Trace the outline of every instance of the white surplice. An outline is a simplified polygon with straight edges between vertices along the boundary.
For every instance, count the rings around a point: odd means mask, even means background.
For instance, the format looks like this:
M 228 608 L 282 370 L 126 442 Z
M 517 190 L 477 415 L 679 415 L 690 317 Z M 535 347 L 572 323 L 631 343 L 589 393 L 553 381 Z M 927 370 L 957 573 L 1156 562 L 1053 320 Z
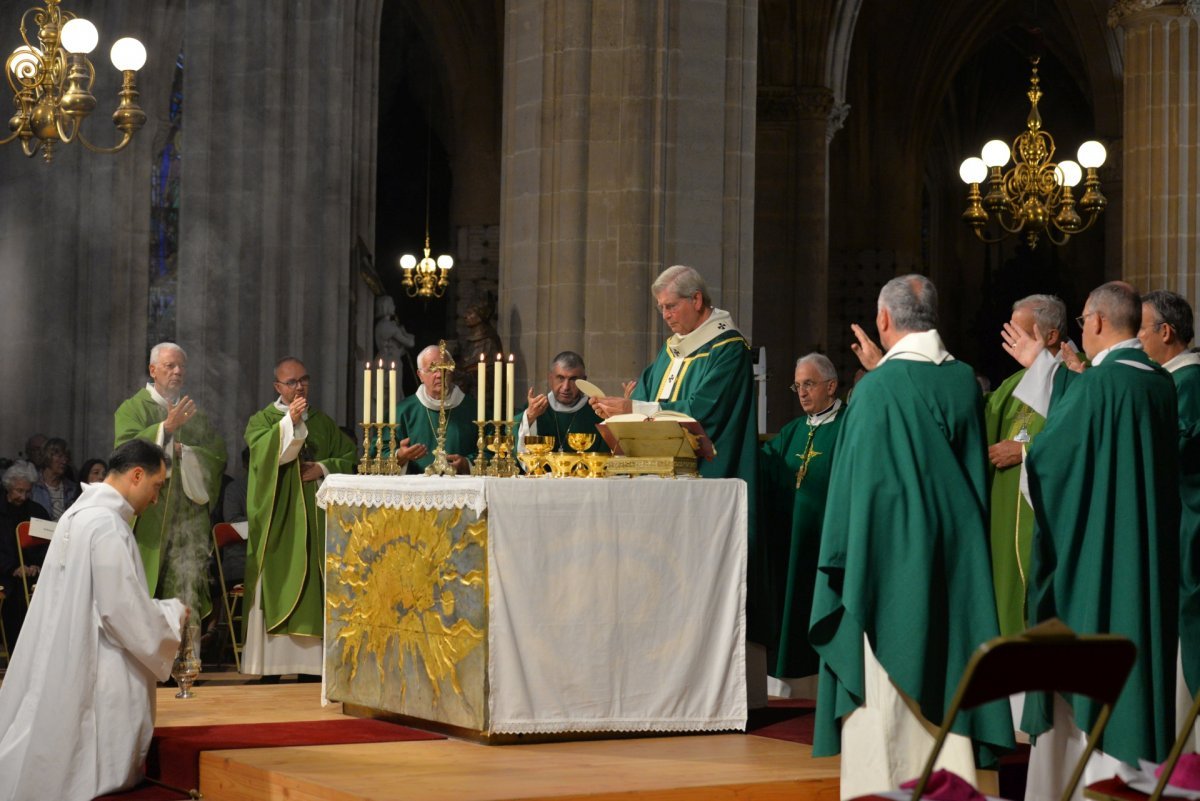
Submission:
M 152 734 L 156 678 L 166 680 L 179 645 L 185 607 L 179 600 L 152 600 L 130 523 L 134 511 L 117 490 L 105 483 L 87 484 L 77 502 L 62 516 L 48 550 L 18 645 L 0 691 L 0 797 L 4 801 L 82 801 L 138 783 Z

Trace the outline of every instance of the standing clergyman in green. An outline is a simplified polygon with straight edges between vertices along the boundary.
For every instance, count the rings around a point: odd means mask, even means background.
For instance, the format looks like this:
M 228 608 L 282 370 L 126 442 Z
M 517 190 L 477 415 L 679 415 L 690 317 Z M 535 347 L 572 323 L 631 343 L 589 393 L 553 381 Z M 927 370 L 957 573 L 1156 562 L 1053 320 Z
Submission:
M 353 472 L 357 447 L 329 416 L 308 405 L 310 377 L 303 363 L 292 356 L 278 361 L 274 374 L 274 387 L 280 397 L 250 418 L 244 434 L 250 453 L 247 499 L 249 530 L 245 583 L 252 590 L 244 624 L 246 635 L 242 672 L 254 675 L 278 675 L 288 673 L 319 675 L 322 671 L 323 604 L 324 514 L 314 503 L 319 482 L 328 474 Z
M 188 356 L 179 345 L 165 341 L 151 348 L 148 371 L 152 380 L 117 409 L 114 416 L 115 447 L 136 438 L 155 443 L 171 456 L 167 477 L 157 504 L 149 506 L 136 520 L 134 530 L 151 594 L 157 598 L 180 598 L 203 617 L 211 611 L 206 566 L 211 544 L 209 511 L 218 498 L 226 456 L 225 443 L 192 398 L 182 394 Z
M 842 753 L 840 794 L 845 798 L 891 790 L 920 773 L 931 745 L 930 722 L 942 720 L 973 650 L 998 634 L 988 549 L 986 458 L 981 398 L 972 367 L 954 359 L 937 333 L 937 291 L 926 277 L 909 274 L 889 281 L 880 292 L 876 322 L 885 356 L 858 326 L 852 326 L 860 342 L 851 347 L 870 371 L 859 383 L 836 445 L 826 509 L 809 635 L 820 661 L 814 756 Z M 1007 704 L 1001 701 L 960 714 L 942 753 L 942 765 L 976 785 L 976 766 L 990 767 L 998 750 L 1013 747 L 1012 716 Z
M 1179 545 L 1178 418 L 1172 377 L 1148 357 L 1136 336 L 1142 321 L 1142 301 L 1135 288 L 1116 280 L 1091 292 L 1081 315 L 1082 345 L 1093 365 L 1081 374 L 1063 368 L 1045 353 L 1038 340 L 1008 324 L 1004 333 L 1006 350 L 1029 369 L 1016 395 L 1047 416 L 1047 424 L 1028 454 L 1027 469 L 1035 524 L 1028 605 L 1031 624 L 1057 617 L 1079 633 L 1118 633 L 1137 645 L 1137 660 L 1085 776 L 1089 783 L 1116 775 L 1120 762 L 1137 767 L 1139 758 L 1157 762 L 1165 758 L 1174 736 L 1174 694 L 1178 643 Z M 1056 800 L 1083 750 L 1083 731 L 1091 730 L 1100 706 L 1080 694 L 1070 700 L 1030 693 L 1026 698 L 1022 728 L 1033 736 L 1026 801 Z

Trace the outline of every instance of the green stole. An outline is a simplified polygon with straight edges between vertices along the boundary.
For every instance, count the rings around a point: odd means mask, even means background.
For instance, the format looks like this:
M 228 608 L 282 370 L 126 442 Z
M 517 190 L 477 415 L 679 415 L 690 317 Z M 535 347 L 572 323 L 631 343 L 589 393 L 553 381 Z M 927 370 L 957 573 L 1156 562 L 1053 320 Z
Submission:
M 991 508 L 990 535 L 993 579 L 1001 635 L 1018 634 L 1026 628 L 1025 599 L 1030 566 L 1033 525 L 1033 511 L 1020 488 L 1022 467 L 1021 463 L 1002 469 L 994 468 L 989 461 L 988 468 L 991 485 Z M 1026 445 L 1042 431 L 1046 419 L 1012 394 L 1027 371 L 1023 369 L 1008 378 L 986 397 L 984 406 L 987 441 L 989 445 L 1017 438 L 1023 428 L 1029 439 Z
M 815 426 L 809 424 L 807 415 L 788 422 L 776 437 L 761 446 L 759 457 L 759 527 L 766 557 L 766 594 L 769 598 L 766 645 L 769 671 L 772 676 L 795 678 L 817 673 L 819 659 L 809 643 L 808 631 L 830 472 L 836 440 L 847 411 L 843 405 L 832 420 Z
M 1178 417 L 1175 388 L 1169 376 L 1138 348 L 1123 348 L 1110 352 L 1102 362 L 1080 374 L 1059 368 L 1046 426 L 1028 452 L 1026 464 L 1035 517 L 1028 604 L 1031 624 L 1056 616 L 1078 633 L 1112 633 L 1128 637 L 1136 643 L 1139 655 L 1098 747 L 1113 757 L 1134 765 L 1141 758 L 1158 761 L 1165 757 L 1175 734 L 1174 710 L 1180 573 L 1178 451 Z M 1028 694 L 1022 728 L 1036 737 L 1052 725 L 1050 699 L 1044 694 Z M 1082 696 L 1069 697 L 1079 729 L 1090 730 L 1099 712 L 1099 704 Z
M 549 406 L 534 422 L 539 436 L 555 436 L 554 450 L 567 451 L 571 450 L 566 440 L 567 433 L 595 433 L 595 441 L 586 451 L 608 453 L 610 450 L 607 443 L 599 433 L 597 426 L 601 419 L 587 402 L 574 412 L 560 412 Z M 517 412 L 514 424 L 514 431 L 518 430 L 526 409 L 522 409 Z
M 195 504 L 184 493 L 181 479 L 173 473 L 160 492 L 158 502 L 150 506 L 135 520 L 134 531 L 151 595 L 162 598 L 178 597 L 194 604 L 201 617 L 212 611 L 207 578 L 203 566 L 211 549 L 211 526 L 209 510 L 219 497 L 226 456 L 225 444 L 203 412 L 198 412 L 174 432 L 173 439 L 191 449 L 201 463 L 209 504 Z M 120 405 L 114 415 L 114 447 L 137 438 L 154 443 L 167 414 L 145 387 Z M 193 566 L 190 570 L 177 570 L 179 563 Z
M 352 473 L 356 454 L 355 443 L 326 415 L 310 408 L 306 424 L 308 433 L 300 456 L 280 467 L 281 421 L 285 413 L 272 404 L 251 416 L 243 436 L 250 450 L 247 502 L 249 533 L 244 584 L 250 597 L 261 575 L 259 601 L 267 633 L 321 637 L 323 633 L 323 605 L 324 513 L 314 504 L 318 481 L 301 482 L 301 461 L 318 461 L 332 473 Z
M 1179 441 L 1180 464 L 1181 518 L 1180 548 L 1181 556 L 1180 635 L 1182 644 L 1183 672 L 1189 690 L 1194 696 L 1200 689 L 1200 365 L 1187 365 L 1170 373 L 1176 386 L 1180 434 Z
M 960 361 L 930 362 L 889 359 L 860 380 L 836 445 L 826 506 L 809 638 L 821 658 L 813 756 L 835 755 L 840 749 L 840 720 L 864 703 L 864 634 L 891 681 L 917 704 L 927 721 L 941 721 L 951 703 L 962 672 L 978 645 L 998 635 L 987 540 L 986 448 L 980 395 L 972 367 Z M 993 765 L 998 751 L 1013 748 L 1012 716 L 1007 700 L 960 713 L 952 730 L 973 739 L 981 767 Z
M 428 450 L 425 456 L 415 460 L 416 466 L 422 471 L 433 462 L 437 439 L 436 435 L 440 412 L 424 407 L 417 395 L 413 394 L 405 398 L 396 406 L 397 434 L 398 441 L 408 437 L 411 444 L 424 444 Z M 469 395 L 464 395 L 463 401 L 452 409 L 447 409 L 447 426 L 445 442 L 446 453 L 460 455 L 472 460 L 477 456 L 478 427 L 474 423 L 474 414 L 476 410 L 476 399 Z

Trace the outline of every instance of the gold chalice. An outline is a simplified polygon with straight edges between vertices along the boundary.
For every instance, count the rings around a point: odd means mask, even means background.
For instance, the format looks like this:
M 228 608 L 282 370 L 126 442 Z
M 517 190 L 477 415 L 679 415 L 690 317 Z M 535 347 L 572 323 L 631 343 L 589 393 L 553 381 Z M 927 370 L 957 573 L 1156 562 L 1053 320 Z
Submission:
M 578 454 L 577 471 L 581 477 L 588 477 L 589 473 L 589 468 L 585 465 L 584 454 L 595 442 L 596 434 L 583 432 L 571 432 L 567 434 L 567 444 Z
M 603 478 L 606 471 L 606 465 L 611 458 L 611 454 L 600 452 L 588 452 L 581 455 L 586 466 L 588 478 Z
M 518 457 L 526 467 L 527 474 L 531 477 L 538 477 L 544 475 L 547 464 L 546 455 L 553 449 L 556 439 L 552 436 L 527 435 L 524 439 L 526 452 L 518 454 Z
M 571 476 L 574 469 L 579 462 L 580 457 L 576 454 L 567 452 L 552 452 L 545 455 L 553 470 L 554 477 L 559 478 L 566 478 Z

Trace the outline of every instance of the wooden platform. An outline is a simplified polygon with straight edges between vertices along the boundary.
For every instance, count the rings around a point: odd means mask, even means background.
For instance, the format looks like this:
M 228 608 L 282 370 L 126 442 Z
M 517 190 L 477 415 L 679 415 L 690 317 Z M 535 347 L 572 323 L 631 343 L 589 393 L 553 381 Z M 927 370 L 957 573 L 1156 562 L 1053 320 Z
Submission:
M 204 752 L 200 762 L 200 789 L 208 801 L 263 801 L 286 798 L 290 801 L 490 801 L 536 799 L 607 801 L 699 799 L 836 801 L 838 794 L 838 759 L 812 759 L 810 747 L 762 737 L 733 734 L 495 746 L 452 740 Z M 314 720 L 342 717 L 339 703 L 320 708 L 318 684 L 286 684 L 270 686 L 199 687 L 196 699 L 176 700 L 171 690 L 159 690 L 158 726 Z

